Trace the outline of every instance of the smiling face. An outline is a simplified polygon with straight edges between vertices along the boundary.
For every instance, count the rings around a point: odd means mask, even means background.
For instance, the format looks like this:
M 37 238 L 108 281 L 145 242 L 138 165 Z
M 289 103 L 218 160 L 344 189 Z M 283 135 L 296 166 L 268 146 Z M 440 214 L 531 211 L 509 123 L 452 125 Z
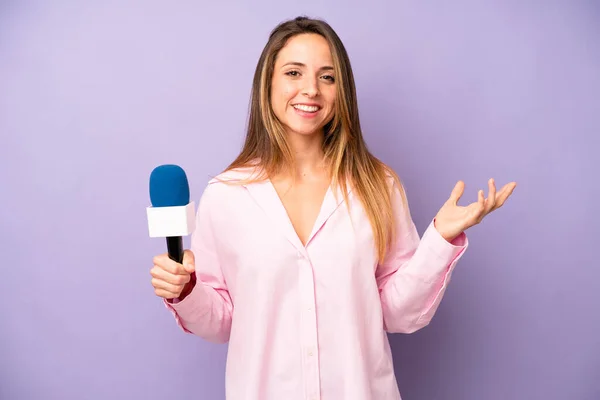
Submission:
M 325 38 L 317 34 L 301 34 L 291 38 L 279 53 L 276 59 L 273 72 L 271 90 L 271 107 L 288 134 L 295 134 L 306 135 L 321 134 L 323 127 L 333 118 L 336 94 L 336 86 L 333 67 L 333 62 L 329 45 Z

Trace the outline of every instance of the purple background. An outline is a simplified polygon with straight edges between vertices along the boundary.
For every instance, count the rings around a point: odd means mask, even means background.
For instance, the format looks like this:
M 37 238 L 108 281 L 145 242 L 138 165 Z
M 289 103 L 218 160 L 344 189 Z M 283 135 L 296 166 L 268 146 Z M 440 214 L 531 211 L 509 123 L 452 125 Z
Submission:
M 148 179 L 152 168 L 163 163 L 178 163 L 187 170 L 196 202 L 210 175 L 218 173 L 238 152 L 243 138 L 253 69 L 269 32 L 279 21 L 302 13 L 326 18 L 339 33 L 350 54 L 357 80 L 363 128 L 372 151 L 399 171 L 406 184 L 414 218 L 421 233 L 460 178 L 468 185 L 462 204 L 473 201 L 490 176 L 502 184 L 514 179 L 520 184 L 507 205 L 469 232 L 471 247 L 459 265 L 447 295 L 431 325 L 415 334 L 392 336 L 399 385 L 405 400 L 595 400 L 600 399 L 600 278 L 597 241 L 600 236 L 598 137 L 600 130 L 600 5 L 593 1 L 533 2 L 514 1 L 392 2 L 240 2 L 236 6 L 218 2 L 98 1 L 94 3 L 74 1 L 50 2 L 5 1 L 0 4 L 0 160 L 1 204 L 0 399 L 43 399 L 223 399 L 225 345 L 213 345 L 181 332 L 150 286 L 151 256 L 165 251 L 164 240 L 148 239 L 145 212 L 148 202 Z

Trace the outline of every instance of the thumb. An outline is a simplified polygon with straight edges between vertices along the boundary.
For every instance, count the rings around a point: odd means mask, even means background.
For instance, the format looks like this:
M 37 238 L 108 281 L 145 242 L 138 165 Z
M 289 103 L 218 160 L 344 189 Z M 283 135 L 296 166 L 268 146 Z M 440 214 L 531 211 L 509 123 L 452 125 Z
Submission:
M 195 258 L 194 253 L 190 250 L 185 250 L 184 253 L 182 264 L 186 272 L 192 274 L 195 270 Z
M 456 205 L 464 192 L 465 185 L 463 181 L 458 181 L 454 188 L 453 189 L 450 196 L 448 200 L 451 204 Z

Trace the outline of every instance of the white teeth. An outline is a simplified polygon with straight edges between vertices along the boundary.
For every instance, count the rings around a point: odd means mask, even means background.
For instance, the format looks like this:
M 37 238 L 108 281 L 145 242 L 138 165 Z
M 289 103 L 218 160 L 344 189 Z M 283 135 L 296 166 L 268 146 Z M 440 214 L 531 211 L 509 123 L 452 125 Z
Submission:
M 294 105 L 294 109 L 295 108 L 302 111 L 309 112 L 314 112 L 318 111 L 319 107 L 315 106 L 298 105 Z

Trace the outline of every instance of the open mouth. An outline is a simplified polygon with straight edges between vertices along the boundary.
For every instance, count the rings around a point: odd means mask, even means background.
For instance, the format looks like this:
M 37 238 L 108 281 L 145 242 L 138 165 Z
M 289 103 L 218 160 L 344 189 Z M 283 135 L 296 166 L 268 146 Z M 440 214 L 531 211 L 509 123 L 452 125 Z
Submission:
M 320 107 L 318 106 L 313 105 L 309 105 L 295 104 L 297 105 L 293 105 L 294 109 L 307 113 L 315 113 L 320 110 Z

